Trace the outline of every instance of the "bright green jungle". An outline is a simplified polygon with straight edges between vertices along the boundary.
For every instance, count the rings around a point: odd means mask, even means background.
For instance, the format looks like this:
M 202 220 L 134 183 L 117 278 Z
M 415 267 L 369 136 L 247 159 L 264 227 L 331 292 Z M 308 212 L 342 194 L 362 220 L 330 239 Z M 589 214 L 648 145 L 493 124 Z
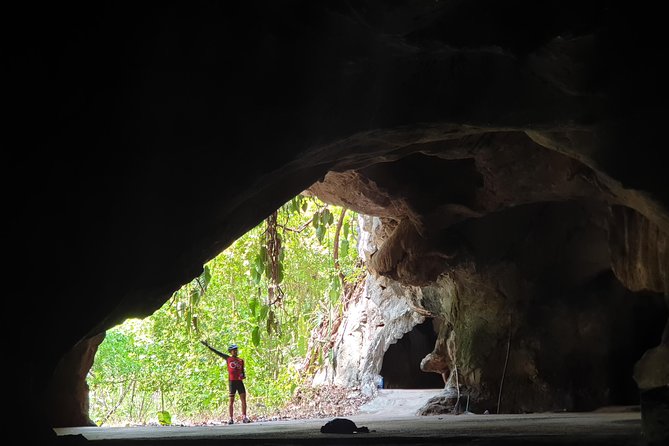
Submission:
M 239 356 L 245 360 L 248 407 L 249 415 L 259 417 L 274 417 L 289 401 L 297 388 L 308 384 L 316 369 L 330 359 L 327 340 L 337 319 L 341 317 L 344 301 L 365 275 L 357 253 L 357 214 L 349 210 L 325 204 L 314 197 L 299 195 L 291 200 L 205 265 L 202 274 L 176 292 L 158 311 L 142 320 L 130 319 L 108 331 L 96 354 L 94 364 L 87 378 L 90 389 L 90 417 L 98 426 L 193 423 L 226 418 L 228 401 L 227 374 L 224 361 L 198 342 L 204 339 L 220 351 L 226 351 L 229 343 L 239 344 Z

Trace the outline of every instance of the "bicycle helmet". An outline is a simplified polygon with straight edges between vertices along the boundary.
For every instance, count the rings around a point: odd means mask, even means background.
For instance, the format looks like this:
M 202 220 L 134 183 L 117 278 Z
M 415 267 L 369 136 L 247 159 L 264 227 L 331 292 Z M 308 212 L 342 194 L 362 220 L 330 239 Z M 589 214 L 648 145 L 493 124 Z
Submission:
M 230 346 L 229 344 L 228 351 L 230 351 L 238 349 L 238 348 L 237 344 L 231 344 Z

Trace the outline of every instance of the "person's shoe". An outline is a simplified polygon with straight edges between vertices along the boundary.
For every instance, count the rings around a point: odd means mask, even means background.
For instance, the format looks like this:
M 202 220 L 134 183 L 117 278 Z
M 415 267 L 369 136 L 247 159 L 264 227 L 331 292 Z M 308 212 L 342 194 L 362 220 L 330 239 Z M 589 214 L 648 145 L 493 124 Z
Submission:
M 250 419 L 246 416 L 244 416 L 243 421 L 243 423 L 250 423 Z
M 234 424 L 234 421 L 231 417 L 228 422 L 229 426 L 230 425 Z

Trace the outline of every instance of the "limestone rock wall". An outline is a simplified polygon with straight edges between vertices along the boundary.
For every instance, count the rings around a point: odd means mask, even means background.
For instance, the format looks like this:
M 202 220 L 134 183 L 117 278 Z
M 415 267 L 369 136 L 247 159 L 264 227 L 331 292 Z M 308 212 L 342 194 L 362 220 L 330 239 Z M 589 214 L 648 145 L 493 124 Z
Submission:
M 379 373 L 383 363 L 383 356 L 390 345 L 396 342 L 417 324 L 424 321 L 425 316 L 416 311 L 417 288 L 404 286 L 393 280 L 373 275 L 368 275 L 361 293 L 357 294 L 349 305 L 339 329 L 333 349 L 334 360 L 323 367 L 317 372 L 313 381 L 317 385 L 325 382 L 343 386 L 360 388 L 365 395 L 375 395 L 380 377 Z M 359 252 L 363 253 L 371 247 L 371 238 L 368 231 L 359 246 Z M 367 227 L 371 228 L 375 224 L 378 229 L 378 219 L 367 217 L 361 217 Z
M 553 410 L 591 410 L 604 405 L 636 403 L 639 397 L 631 375 L 634 365 L 644 351 L 658 343 L 668 314 L 661 293 L 627 290 L 611 271 L 607 234 L 610 215 L 605 207 L 585 202 L 580 204 L 559 203 L 521 208 L 458 227 L 458 255 L 443 262 L 444 273 L 429 286 L 407 286 L 377 274 L 370 274 L 363 292 L 349 309 L 340 328 L 334 350 L 335 362 L 320 371 L 317 381 L 362 388 L 367 393 L 373 393 L 387 348 L 425 318 L 433 320 L 438 332 L 433 351 L 423 358 L 420 367 L 424 371 L 442 374 L 446 381 L 444 393 L 421 409 L 424 414 L 463 409 L 464 398 L 469 398 L 469 411 L 531 412 Z M 387 235 L 379 218 L 361 217 L 362 235 L 361 257 L 372 258 Z M 458 395 L 462 398 L 460 406 L 455 407 Z
M 609 231 L 611 252 L 612 268 L 615 273 L 630 290 L 649 290 L 663 293 L 669 296 L 669 234 L 661 230 L 659 226 L 632 209 L 615 205 L 611 210 L 610 227 Z

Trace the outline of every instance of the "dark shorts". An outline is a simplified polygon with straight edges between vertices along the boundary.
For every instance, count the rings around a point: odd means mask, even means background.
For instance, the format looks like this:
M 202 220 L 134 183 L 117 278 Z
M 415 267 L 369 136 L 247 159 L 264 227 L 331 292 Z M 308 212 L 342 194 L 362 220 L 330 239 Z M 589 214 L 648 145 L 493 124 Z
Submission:
M 245 394 L 246 392 L 244 384 L 242 380 L 233 380 L 229 381 L 229 393 L 232 397 L 236 392 L 240 394 Z

